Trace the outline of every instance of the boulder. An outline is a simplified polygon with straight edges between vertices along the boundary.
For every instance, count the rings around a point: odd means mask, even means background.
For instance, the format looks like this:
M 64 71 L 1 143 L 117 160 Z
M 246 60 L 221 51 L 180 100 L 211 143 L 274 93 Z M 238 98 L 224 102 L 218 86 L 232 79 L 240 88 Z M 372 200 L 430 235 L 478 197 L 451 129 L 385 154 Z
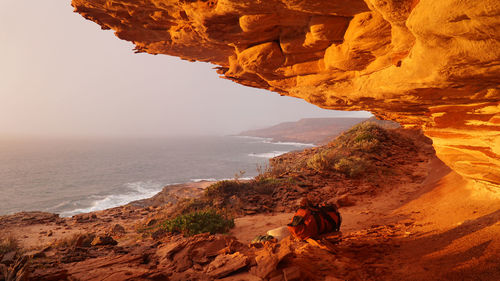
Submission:
M 115 224 L 111 230 L 111 233 L 115 235 L 121 235 L 126 233 L 126 232 L 125 228 L 121 225 L 119 224 Z
M 250 269 L 250 273 L 262 278 L 267 278 L 270 273 L 276 269 L 279 262 L 277 255 L 273 254 L 272 250 L 267 248 L 263 248 L 263 249 L 257 252 L 255 257 L 256 265 Z
M 356 203 L 354 199 L 350 196 L 346 194 L 346 195 L 341 196 L 337 199 L 336 204 L 339 207 L 347 207 L 356 205 Z
M 99 236 L 95 237 L 91 243 L 92 246 L 100 246 L 111 245 L 113 246 L 118 244 L 119 243 L 110 236 L 108 236 L 102 235 L 104 236 Z
M 225 254 L 217 256 L 208 266 L 206 271 L 208 275 L 214 278 L 219 278 L 224 277 L 248 265 L 249 261 L 248 257 L 239 252 L 232 254 Z

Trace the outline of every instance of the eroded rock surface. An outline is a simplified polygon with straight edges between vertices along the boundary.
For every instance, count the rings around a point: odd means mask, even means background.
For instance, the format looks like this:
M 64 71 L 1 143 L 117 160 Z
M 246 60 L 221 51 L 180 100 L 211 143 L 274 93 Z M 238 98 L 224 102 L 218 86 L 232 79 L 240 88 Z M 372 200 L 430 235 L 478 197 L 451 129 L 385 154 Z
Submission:
M 137 52 L 174 55 L 186 60 L 210 62 L 219 65 L 217 72 L 223 77 L 244 85 L 266 89 L 285 95 L 297 97 L 327 109 L 354 110 L 368 110 L 380 118 L 394 120 L 404 125 L 421 127 L 433 140 L 438 156 L 460 174 L 492 187 L 500 185 L 500 44 L 499 39 L 500 5 L 497 0 L 472 1 L 454 0 L 433 1 L 429 0 L 364 0 L 340 1 L 294 0 L 73 0 L 72 4 L 81 15 L 98 23 L 104 29 L 113 29 L 119 38 L 134 42 Z

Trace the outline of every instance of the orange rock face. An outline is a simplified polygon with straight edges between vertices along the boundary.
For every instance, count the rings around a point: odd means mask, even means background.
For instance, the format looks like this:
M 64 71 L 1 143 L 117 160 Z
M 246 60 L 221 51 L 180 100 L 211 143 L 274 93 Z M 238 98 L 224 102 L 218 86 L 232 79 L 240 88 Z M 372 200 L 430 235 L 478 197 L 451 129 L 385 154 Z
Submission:
M 498 0 L 471 1 L 447 0 L 440 1 L 422 0 L 367 0 L 335 1 L 313 0 L 72 0 L 75 11 L 101 25 L 102 29 L 113 29 L 119 38 L 134 42 L 137 52 L 178 56 L 187 60 L 210 62 L 219 66 L 217 71 L 223 77 L 244 85 L 261 88 L 302 99 L 327 109 L 351 110 L 368 110 L 380 118 L 397 121 L 406 126 L 420 126 L 433 141 L 438 156 L 461 175 L 493 187 L 500 185 L 500 28 L 500 5 Z

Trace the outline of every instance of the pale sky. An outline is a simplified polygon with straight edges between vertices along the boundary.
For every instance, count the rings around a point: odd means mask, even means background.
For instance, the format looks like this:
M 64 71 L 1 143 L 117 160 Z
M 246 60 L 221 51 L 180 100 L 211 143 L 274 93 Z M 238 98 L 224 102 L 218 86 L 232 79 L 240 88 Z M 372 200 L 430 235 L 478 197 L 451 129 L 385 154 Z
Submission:
M 206 134 L 234 134 L 243 130 L 269 126 L 286 121 L 293 121 L 308 117 L 370 117 L 368 112 L 342 112 L 321 109 L 302 100 L 288 97 L 282 97 L 275 93 L 247 87 L 219 78 L 210 64 L 183 61 L 178 58 L 162 55 L 134 54 L 132 43 L 118 39 L 111 31 L 104 31 L 96 24 L 74 13 L 69 0 L 28 1 L 24 0 L 0 0 L 0 135 L 52 136 L 158 136 Z

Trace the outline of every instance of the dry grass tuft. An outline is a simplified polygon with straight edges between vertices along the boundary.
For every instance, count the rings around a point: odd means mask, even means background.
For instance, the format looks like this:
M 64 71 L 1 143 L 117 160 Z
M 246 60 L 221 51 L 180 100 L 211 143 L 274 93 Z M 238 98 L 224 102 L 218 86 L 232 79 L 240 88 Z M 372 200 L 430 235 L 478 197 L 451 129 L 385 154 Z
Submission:
M 7 236 L 2 238 L 0 238 L 0 255 L 2 255 L 6 253 L 19 250 L 19 244 L 17 240 L 17 239 L 10 235 Z

